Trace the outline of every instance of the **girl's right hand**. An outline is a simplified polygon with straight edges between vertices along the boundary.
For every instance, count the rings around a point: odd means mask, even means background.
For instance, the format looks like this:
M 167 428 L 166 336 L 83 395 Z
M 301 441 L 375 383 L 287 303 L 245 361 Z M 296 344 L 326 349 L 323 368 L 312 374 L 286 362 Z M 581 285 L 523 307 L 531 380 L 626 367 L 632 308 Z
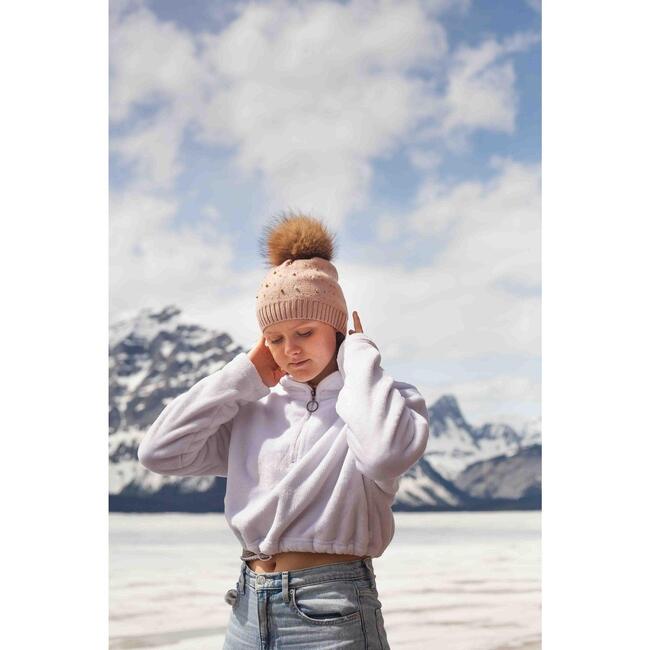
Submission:
M 265 338 L 263 334 L 258 342 L 248 353 L 249 358 L 255 366 L 264 384 L 269 387 L 273 387 L 279 382 L 280 378 L 288 373 L 280 368 L 275 361 L 270 351 L 266 345 Z

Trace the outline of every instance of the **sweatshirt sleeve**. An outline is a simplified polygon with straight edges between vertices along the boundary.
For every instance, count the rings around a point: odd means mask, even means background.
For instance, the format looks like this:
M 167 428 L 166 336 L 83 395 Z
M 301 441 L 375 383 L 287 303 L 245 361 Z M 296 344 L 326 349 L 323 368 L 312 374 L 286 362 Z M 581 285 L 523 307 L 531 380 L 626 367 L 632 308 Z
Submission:
M 227 464 L 232 422 L 242 405 L 259 399 L 270 393 L 270 389 L 262 380 L 255 366 L 246 353 L 242 352 L 217 371 L 203 378 L 188 390 L 174 398 L 163 410 L 148 430 L 139 445 L 137 454 L 139 462 L 148 469 L 158 474 L 178 476 L 199 476 L 208 475 L 227 476 Z
M 427 446 L 429 435 L 428 413 L 424 399 L 413 385 L 393 380 L 380 366 L 381 356 L 377 347 L 367 334 L 359 332 L 348 335 L 341 345 L 337 357 L 338 367 L 343 377 L 344 383 L 339 393 L 336 405 L 336 411 L 347 425 L 348 444 L 356 459 L 355 463 L 360 472 L 376 481 L 387 481 L 398 478 L 421 458 Z

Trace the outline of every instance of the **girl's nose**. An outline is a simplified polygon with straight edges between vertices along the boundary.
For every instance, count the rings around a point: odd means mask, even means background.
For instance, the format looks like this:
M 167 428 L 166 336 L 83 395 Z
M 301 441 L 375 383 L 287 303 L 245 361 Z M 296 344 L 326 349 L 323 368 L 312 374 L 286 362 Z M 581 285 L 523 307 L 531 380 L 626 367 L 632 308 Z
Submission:
M 289 357 L 298 356 L 300 355 L 300 347 L 294 344 L 290 344 L 285 347 L 285 356 Z

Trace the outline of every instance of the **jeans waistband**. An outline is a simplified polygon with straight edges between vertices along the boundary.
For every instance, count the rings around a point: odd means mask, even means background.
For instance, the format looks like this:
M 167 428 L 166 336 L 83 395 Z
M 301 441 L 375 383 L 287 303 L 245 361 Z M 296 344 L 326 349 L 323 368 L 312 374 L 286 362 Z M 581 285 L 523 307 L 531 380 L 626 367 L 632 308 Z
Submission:
M 297 588 L 303 585 L 314 584 L 334 579 L 349 579 L 368 578 L 372 589 L 376 588 L 374 569 L 371 556 L 367 556 L 362 559 L 285 571 L 266 572 L 258 573 L 253 570 L 243 560 L 240 571 L 239 588 L 243 593 L 247 587 L 256 590 L 282 588 L 283 593 L 287 594 L 289 587 Z

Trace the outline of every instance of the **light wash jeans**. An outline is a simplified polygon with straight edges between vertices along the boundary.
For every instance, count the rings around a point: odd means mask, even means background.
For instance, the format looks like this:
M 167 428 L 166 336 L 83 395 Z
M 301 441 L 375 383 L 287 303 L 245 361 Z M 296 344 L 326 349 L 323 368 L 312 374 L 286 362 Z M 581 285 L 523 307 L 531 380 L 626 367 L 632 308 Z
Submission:
M 232 607 L 223 650 L 322 649 L 389 650 L 371 557 L 362 559 L 289 571 L 256 573 L 243 560 L 236 588 L 228 590 L 224 598 Z

